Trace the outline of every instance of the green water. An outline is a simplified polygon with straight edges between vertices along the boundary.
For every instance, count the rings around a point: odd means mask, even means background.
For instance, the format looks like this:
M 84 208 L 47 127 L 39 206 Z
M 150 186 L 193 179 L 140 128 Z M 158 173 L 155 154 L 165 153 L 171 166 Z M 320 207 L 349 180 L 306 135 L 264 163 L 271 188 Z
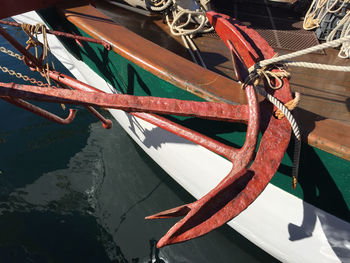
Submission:
M 139 148 L 115 121 L 112 130 L 104 130 L 94 117 L 81 109 L 72 124 L 64 126 L 52 123 L 0 100 L 0 262 L 158 262 L 274 262 L 275 260 L 230 228 L 225 226 L 205 236 L 192 241 L 163 248 L 159 250 L 155 249 L 155 242 L 177 221 L 169 220 L 145 221 L 144 217 L 156 212 L 193 201 L 192 197 L 183 190 Z M 4 54 L 0 54 L 2 65 L 40 79 L 38 75 L 29 71 L 22 63 Z M 68 115 L 59 105 L 41 104 L 45 109 L 55 112 L 61 116 Z M 24 83 L 1 72 L 1 82 L 11 82 Z M 23 42 L 25 38 L 19 30 L 9 29 L 11 33 Z M 66 73 L 65 69 L 56 61 L 56 68 Z M 4 40 L 0 38 L 0 45 L 9 48 Z

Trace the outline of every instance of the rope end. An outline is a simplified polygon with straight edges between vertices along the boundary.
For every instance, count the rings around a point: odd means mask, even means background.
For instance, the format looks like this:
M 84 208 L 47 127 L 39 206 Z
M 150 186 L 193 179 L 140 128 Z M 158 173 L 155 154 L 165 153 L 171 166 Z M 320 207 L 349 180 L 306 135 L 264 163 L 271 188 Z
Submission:
M 295 191 L 298 182 L 297 178 L 294 176 L 292 178 L 292 187 Z

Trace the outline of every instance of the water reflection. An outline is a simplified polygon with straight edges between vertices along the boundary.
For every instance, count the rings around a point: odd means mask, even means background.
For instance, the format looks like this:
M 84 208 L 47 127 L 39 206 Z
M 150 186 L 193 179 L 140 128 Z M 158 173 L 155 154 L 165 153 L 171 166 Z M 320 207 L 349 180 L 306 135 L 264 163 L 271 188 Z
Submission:
M 74 262 L 78 261 L 93 262 L 215 262 L 231 262 L 234 256 L 253 262 L 259 261 L 258 256 L 263 254 L 263 258 L 268 256 L 260 251 L 234 244 L 230 239 L 218 232 L 214 232 L 207 236 L 190 242 L 169 247 L 159 250 L 155 248 L 156 240 L 164 234 L 173 222 L 151 221 L 143 220 L 145 216 L 192 199 L 188 196 L 178 195 L 180 191 L 167 179 L 165 174 L 145 157 L 131 140 L 116 123 L 112 131 L 105 131 L 99 123 L 91 123 L 91 118 L 87 115 L 77 121 L 81 129 L 89 131 L 87 139 L 80 133 L 73 134 L 71 139 L 85 141 L 85 147 L 73 147 L 75 152 L 70 158 L 56 158 L 56 153 L 67 151 L 68 144 L 59 141 L 52 143 L 50 168 L 40 170 L 42 154 L 48 154 L 44 144 L 41 150 L 36 147 L 26 150 L 27 156 L 32 160 L 31 165 L 26 165 L 24 171 L 21 165 L 12 167 L 2 164 L 2 169 L 7 172 L 1 177 L 0 222 L 2 233 L 0 240 L 1 247 L 0 253 L 14 263 L 31 259 L 35 262 Z M 8 141 L 1 149 L 2 154 L 16 143 Z M 29 144 L 16 146 L 19 152 Z M 36 140 L 41 141 L 41 137 L 37 135 Z M 62 168 L 62 162 L 66 162 L 65 167 Z M 70 129 L 68 125 L 63 129 Z M 37 158 L 30 158 L 35 154 Z M 233 231 L 227 227 L 226 231 Z M 34 173 L 35 176 L 26 176 Z

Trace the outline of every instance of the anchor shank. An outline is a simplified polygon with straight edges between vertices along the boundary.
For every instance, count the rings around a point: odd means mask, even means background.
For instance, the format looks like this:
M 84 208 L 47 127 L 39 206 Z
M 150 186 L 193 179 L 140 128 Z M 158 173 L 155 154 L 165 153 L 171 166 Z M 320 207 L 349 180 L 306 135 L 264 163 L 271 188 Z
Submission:
M 141 112 L 171 115 L 189 116 L 207 119 L 216 120 L 236 122 L 247 122 L 249 112 L 247 105 L 232 105 L 224 103 L 208 102 L 185 101 L 174 99 L 151 97 L 145 97 L 120 94 L 112 94 L 61 89 L 53 88 L 47 88 L 25 85 L 21 85 L 10 83 L 0 83 L 0 96 L 5 96 L 24 99 L 77 105 L 94 106 L 108 108 L 119 109 L 128 112 Z

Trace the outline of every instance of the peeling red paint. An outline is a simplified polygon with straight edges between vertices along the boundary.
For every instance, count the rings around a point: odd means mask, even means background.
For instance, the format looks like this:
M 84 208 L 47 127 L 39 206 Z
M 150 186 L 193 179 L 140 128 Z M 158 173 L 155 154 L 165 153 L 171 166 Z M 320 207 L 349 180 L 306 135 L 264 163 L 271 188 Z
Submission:
M 60 103 L 84 105 L 92 112 L 103 121 L 104 125 L 109 127 L 110 123 L 91 107 L 96 106 L 106 108 L 121 109 L 175 134 L 187 139 L 227 158 L 232 162 L 233 167 L 229 174 L 213 189 L 198 201 L 162 212 L 149 217 L 148 219 L 186 216 L 176 224 L 167 233 L 158 243 L 158 247 L 185 241 L 205 234 L 229 221 L 248 207 L 259 195 L 269 182 L 279 166 L 289 142 L 291 128 L 286 118 L 279 120 L 273 117 L 273 113 L 276 109 L 265 100 L 259 104 L 253 86 L 249 85 L 245 88 L 248 104 L 236 106 L 224 103 L 185 101 L 172 99 L 101 93 L 98 89 L 54 71 L 49 71 L 49 77 L 58 82 L 66 85 L 76 90 L 39 87 L 9 83 L 0 83 L 0 97 L 14 101 L 26 99 Z M 248 75 L 247 69 L 260 60 L 270 58 L 275 54 L 271 47 L 253 30 L 241 24 L 235 19 L 209 11 L 206 15 L 224 42 L 231 49 L 237 74 L 242 82 Z M 244 123 L 248 124 L 245 143 L 241 149 L 235 149 L 155 114 L 170 114 Z M 37 59 L 0 27 L 0 33 L 24 55 L 31 66 L 42 67 L 42 62 Z M 284 103 L 292 99 L 288 81 L 284 79 L 282 88 L 278 90 L 265 89 Z M 256 149 L 259 130 L 264 134 L 252 165 L 249 167 Z

